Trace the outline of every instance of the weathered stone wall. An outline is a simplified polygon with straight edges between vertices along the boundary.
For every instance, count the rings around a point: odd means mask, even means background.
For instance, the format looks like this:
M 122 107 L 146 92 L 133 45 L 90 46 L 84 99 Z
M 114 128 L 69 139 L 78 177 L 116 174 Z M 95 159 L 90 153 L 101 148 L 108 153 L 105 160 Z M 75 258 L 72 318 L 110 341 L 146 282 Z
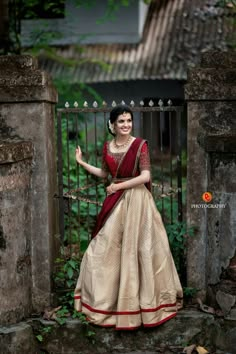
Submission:
M 56 202 L 53 197 L 57 190 L 56 175 L 56 167 L 54 129 L 54 105 L 57 100 L 57 95 L 50 78 L 46 73 L 37 69 L 37 61 L 29 56 L 1 56 L 0 61 L 0 111 L 1 141 L 10 141 L 14 145 L 15 141 L 27 141 L 32 144 L 33 154 L 33 160 L 23 160 L 15 165 L 14 163 L 9 167 L 2 164 L 1 168 L 2 174 L 13 173 L 11 169 L 15 170 L 16 175 L 20 173 L 23 174 L 24 168 L 26 174 L 31 170 L 30 188 L 24 184 L 25 189 L 12 191 L 15 200 L 11 199 L 7 202 L 8 195 L 4 195 L 5 210 L 4 220 L 5 234 L 9 239 L 9 244 L 5 243 L 8 250 L 15 258 L 20 257 L 26 260 L 30 254 L 30 265 L 25 266 L 26 276 L 22 282 L 28 283 L 27 300 L 30 292 L 31 301 L 28 301 L 29 307 L 28 312 L 32 309 L 38 313 L 50 304 L 51 294 L 51 279 L 54 251 L 57 247 L 55 241 L 55 236 L 57 232 L 57 223 Z M 17 307 L 17 303 L 23 297 L 15 286 L 15 292 L 10 290 L 14 282 L 2 289 L 5 295 L 5 302 L 8 303 L 9 321 L 14 321 L 10 314 L 10 307 L 13 312 Z M 6 278 L 17 277 L 21 265 L 11 265 L 12 258 L 5 259 L 4 269 L 10 269 L 15 272 L 4 273 Z M 24 237 L 21 242 L 25 245 L 25 252 L 19 243 L 20 233 L 19 229 Z M 23 310 L 16 318 L 22 318 L 25 314 Z M 9 222 L 14 216 L 14 229 Z M 13 183 L 22 183 L 16 178 Z M 13 202 L 16 206 L 13 213 Z M 12 209 L 6 206 L 12 204 Z
M 30 250 L 31 246 L 30 233 L 30 205 L 30 187 L 32 166 L 33 148 L 32 143 L 28 142 L 5 141 L 0 143 L 0 276 L 1 280 L 0 293 L 1 304 L 0 309 L 0 323 L 4 324 L 17 322 L 31 313 L 31 254 Z
M 193 225 L 197 227 L 196 237 L 189 239 L 187 268 L 188 274 L 188 285 L 199 289 L 203 299 L 207 294 L 213 304 L 220 285 L 224 280 L 227 268 L 233 266 L 232 261 L 236 251 L 236 129 L 236 53 L 228 53 L 210 52 L 203 55 L 201 66 L 190 71 L 188 77 L 188 83 L 185 88 L 185 93 L 188 104 L 188 180 L 187 203 L 187 221 L 189 226 Z M 215 205 L 221 204 L 221 207 L 205 208 L 206 203 L 202 200 L 202 193 L 211 191 L 213 198 L 210 204 Z M 232 286 L 226 291 L 235 298 L 236 294 L 236 279 L 226 279 Z M 202 204 L 203 207 L 193 208 L 192 204 Z

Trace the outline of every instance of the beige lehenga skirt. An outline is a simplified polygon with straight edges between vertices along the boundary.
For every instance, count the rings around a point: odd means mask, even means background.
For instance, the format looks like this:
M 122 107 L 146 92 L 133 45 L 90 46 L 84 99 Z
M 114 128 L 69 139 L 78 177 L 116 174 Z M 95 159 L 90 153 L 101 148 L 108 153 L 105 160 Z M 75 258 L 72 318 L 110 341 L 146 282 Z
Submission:
M 108 327 L 113 326 L 117 329 L 135 329 L 142 325 L 146 327 L 151 327 L 159 325 L 175 316 L 177 312 L 177 299 L 183 296 L 182 289 L 170 250 L 167 235 L 160 214 L 157 210 L 152 196 L 145 186 L 140 186 L 126 191 L 119 202 L 111 213 L 105 224 L 94 239 L 90 243 L 82 259 L 80 274 L 75 291 L 75 309 L 84 313 L 89 321 L 97 325 Z

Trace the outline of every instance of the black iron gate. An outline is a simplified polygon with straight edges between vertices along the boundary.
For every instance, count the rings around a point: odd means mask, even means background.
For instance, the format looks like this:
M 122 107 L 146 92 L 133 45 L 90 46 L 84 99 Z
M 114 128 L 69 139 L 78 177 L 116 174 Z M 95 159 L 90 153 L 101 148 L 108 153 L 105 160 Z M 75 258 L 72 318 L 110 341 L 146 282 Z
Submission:
M 66 102 L 65 109 L 57 109 L 57 137 L 59 201 L 59 224 L 62 243 L 70 245 L 70 253 L 76 252 L 85 250 L 90 239 L 90 234 L 93 227 L 102 202 L 105 197 L 105 189 L 102 182 L 87 174 L 85 170 L 76 163 L 75 156 L 75 147 L 80 145 L 84 155 L 84 159 L 93 165 L 100 166 L 102 150 L 104 141 L 110 139 L 107 129 L 107 122 L 110 110 L 115 106 L 115 102 L 109 107 L 104 103 L 99 107 L 95 101 L 90 108 L 86 101 L 81 109 L 75 101 L 73 109 Z M 171 224 L 183 221 L 183 200 L 185 189 L 185 177 L 182 172 L 182 164 L 183 152 L 186 152 L 182 133 L 185 129 L 183 122 L 184 106 L 172 106 L 171 100 L 165 105 L 160 99 L 158 105 L 154 105 L 153 101 L 149 101 L 146 107 L 142 101 L 138 107 L 131 101 L 130 106 L 134 113 L 134 136 L 140 136 L 148 140 L 152 167 L 153 195 L 158 209 L 162 215 L 164 222 Z

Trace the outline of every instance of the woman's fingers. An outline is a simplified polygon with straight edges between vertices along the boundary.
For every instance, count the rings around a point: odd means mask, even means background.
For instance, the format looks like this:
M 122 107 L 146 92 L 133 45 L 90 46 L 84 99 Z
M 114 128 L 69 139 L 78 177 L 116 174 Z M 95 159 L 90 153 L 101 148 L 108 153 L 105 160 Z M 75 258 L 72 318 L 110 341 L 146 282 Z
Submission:
M 82 154 L 80 147 L 78 146 L 76 149 L 76 153 Z
M 111 194 L 115 193 L 115 190 L 113 188 L 113 184 L 110 185 L 106 188 L 107 194 Z
M 82 153 L 80 147 L 78 146 L 75 150 L 75 152 L 76 158 L 78 162 L 81 160 L 82 160 Z

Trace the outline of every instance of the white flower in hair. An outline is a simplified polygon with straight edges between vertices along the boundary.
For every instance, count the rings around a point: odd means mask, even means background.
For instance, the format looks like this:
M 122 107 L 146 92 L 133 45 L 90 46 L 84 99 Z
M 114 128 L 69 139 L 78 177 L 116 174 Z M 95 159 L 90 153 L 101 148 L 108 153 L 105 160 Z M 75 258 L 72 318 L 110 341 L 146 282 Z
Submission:
M 109 119 L 108 124 L 109 128 L 111 132 L 111 133 L 115 134 L 114 123 L 113 125 Z

